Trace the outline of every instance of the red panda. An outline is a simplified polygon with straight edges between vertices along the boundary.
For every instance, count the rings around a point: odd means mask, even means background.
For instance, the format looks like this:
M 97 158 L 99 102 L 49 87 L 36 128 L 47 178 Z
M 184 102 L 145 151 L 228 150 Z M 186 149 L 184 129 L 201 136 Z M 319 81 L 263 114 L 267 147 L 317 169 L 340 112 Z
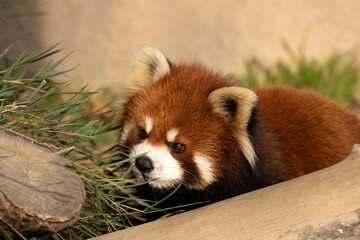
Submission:
M 309 90 L 300 90 L 289 87 L 268 87 L 253 90 L 236 86 L 228 77 L 208 69 L 199 63 L 185 63 L 173 64 L 158 50 L 149 46 L 143 46 L 136 51 L 134 59 L 134 77 L 130 87 L 130 93 L 124 105 L 123 124 L 119 144 L 124 155 L 135 158 L 130 162 L 136 177 L 142 181 L 148 181 L 148 189 L 159 194 L 172 190 L 181 184 L 173 200 L 178 202 L 217 201 L 307 174 L 339 162 L 349 154 L 353 145 L 360 142 L 360 118 L 337 103 Z

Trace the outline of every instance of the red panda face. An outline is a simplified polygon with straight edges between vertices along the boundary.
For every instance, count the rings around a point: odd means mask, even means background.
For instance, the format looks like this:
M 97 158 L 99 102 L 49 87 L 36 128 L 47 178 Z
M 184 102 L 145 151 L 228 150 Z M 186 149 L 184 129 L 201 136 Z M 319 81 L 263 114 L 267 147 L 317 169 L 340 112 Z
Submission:
M 149 184 L 155 188 L 166 189 L 182 183 L 189 188 L 203 188 L 217 180 L 221 167 L 216 161 L 222 153 L 219 147 L 221 138 L 231 134 L 222 117 L 214 112 L 208 98 L 208 90 L 203 92 L 190 85 L 181 87 L 173 82 L 185 82 L 181 76 L 176 75 L 177 70 L 173 69 L 174 73 L 171 77 L 167 76 L 132 96 L 126 105 L 126 116 L 124 120 L 124 129 L 121 139 L 124 145 L 129 148 L 128 155 L 132 157 L 145 153 L 145 155 L 133 160 L 131 164 L 139 179 L 150 180 Z
M 131 160 L 133 171 L 139 179 L 149 181 L 150 186 L 157 189 L 168 189 L 181 184 L 190 189 L 204 189 L 221 178 L 227 155 L 240 147 L 249 162 L 254 161 L 253 150 L 245 131 L 241 129 L 246 127 L 252 105 L 257 99 L 251 90 L 234 87 L 228 79 L 199 65 L 189 64 L 181 64 L 177 66 L 171 66 L 167 60 L 158 50 L 148 47 L 144 47 L 137 51 L 135 62 L 135 75 L 132 87 L 133 91 L 124 106 L 125 109 L 122 132 L 119 143 L 126 155 L 136 159 Z M 239 125 L 234 130 L 233 123 L 240 121 L 244 122 Z M 248 107 L 246 102 L 239 106 L 239 101 L 243 102 L 245 100 L 249 102 Z
M 211 156 L 205 154 L 200 151 L 194 151 L 198 147 L 192 143 L 184 133 L 185 129 L 181 126 L 165 128 L 161 125 L 162 119 L 157 118 L 145 117 L 145 128 L 140 126 L 135 128 L 135 133 L 138 139 L 129 152 L 129 156 L 132 157 L 145 153 L 145 155 L 132 160 L 133 170 L 139 179 L 149 180 L 150 186 L 160 189 L 166 189 L 177 186 L 180 182 L 190 188 L 201 188 L 213 182 L 216 178 L 215 163 Z

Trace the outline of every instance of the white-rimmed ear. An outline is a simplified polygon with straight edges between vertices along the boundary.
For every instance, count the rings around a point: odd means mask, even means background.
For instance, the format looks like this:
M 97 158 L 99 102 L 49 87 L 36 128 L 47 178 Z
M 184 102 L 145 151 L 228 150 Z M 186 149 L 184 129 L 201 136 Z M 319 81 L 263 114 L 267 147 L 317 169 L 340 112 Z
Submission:
M 150 83 L 155 81 L 164 75 L 170 72 L 171 63 L 167 59 L 163 53 L 157 49 L 150 46 L 145 45 L 140 47 L 135 51 L 133 62 L 134 70 L 134 76 L 130 88 L 135 91 L 143 88 Z
M 253 109 L 257 102 L 258 98 L 256 94 L 251 90 L 246 88 L 238 87 L 225 87 L 216 90 L 211 93 L 208 98 L 211 104 L 213 105 L 215 112 L 219 113 L 231 126 L 233 130 L 235 136 L 242 151 L 252 168 L 256 168 L 256 154 L 249 137 L 247 130 L 248 124 L 250 120 Z

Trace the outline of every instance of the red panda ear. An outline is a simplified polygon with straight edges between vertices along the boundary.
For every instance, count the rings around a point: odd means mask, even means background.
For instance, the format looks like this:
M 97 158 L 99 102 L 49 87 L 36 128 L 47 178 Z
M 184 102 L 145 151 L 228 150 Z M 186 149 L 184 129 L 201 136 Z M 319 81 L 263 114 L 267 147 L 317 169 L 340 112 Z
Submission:
M 221 115 L 232 128 L 235 136 L 240 147 L 244 155 L 252 167 L 255 168 L 256 162 L 256 156 L 255 151 L 251 143 L 247 130 L 248 124 L 251 118 L 252 110 L 256 104 L 258 99 L 257 95 L 252 90 L 240 87 L 226 87 L 215 90 L 211 93 L 208 98 L 210 102 L 213 106 L 215 111 Z
M 163 53 L 157 49 L 150 46 L 145 45 L 138 48 L 135 53 L 133 62 L 134 68 L 134 75 L 131 87 L 134 91 L 142 89 L 150 83 L 155 81 L 164 75 L 170 72 L 171 63 L 167 59 Z

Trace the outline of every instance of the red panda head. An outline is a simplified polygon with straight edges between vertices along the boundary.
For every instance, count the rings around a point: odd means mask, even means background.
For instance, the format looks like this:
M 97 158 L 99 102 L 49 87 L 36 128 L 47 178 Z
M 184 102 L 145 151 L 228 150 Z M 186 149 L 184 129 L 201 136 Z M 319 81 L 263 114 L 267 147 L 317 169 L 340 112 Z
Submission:
M 221 180 L 224 176 L 224 169 L 230 166 L 230 155 L 239 151 L 249 165 L 254 169 L 256 164 L 255 152 L 247 132 L 248 125 L 252 110 L 257 101 L 257 95 L 251 90 L 239 87 L 235 87 L 229 79 L 198 64 L 184 64 L 172 65 L 160 51 L 148 46 L 143 46 L 136 51 L 134 62 L 134 77 L 130 89 L 130 94 L 124 106 L 123 127 L 119 143 L 124 153 L 129 157 L 138 157 L 130 162 L 134 172 L 140 180 L 148 180 L 151 187 L 158 189 L 168 189 L 181 184 L 190 189 L 204 190 L 210 185 Z

